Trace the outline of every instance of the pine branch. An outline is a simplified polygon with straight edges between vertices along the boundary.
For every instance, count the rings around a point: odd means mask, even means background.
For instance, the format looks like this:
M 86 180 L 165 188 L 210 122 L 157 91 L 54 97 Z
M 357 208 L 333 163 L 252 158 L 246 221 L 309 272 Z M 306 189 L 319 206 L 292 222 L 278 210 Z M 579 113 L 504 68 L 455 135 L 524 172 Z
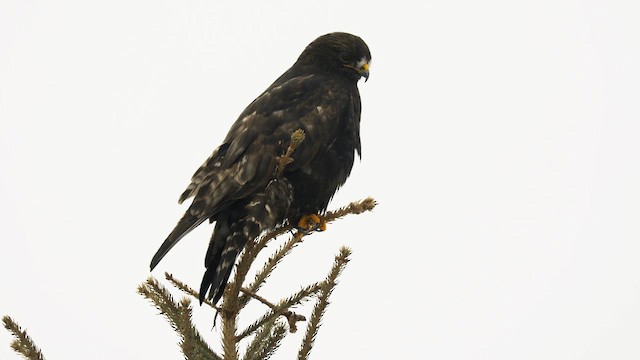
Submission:
M 263 324 L 260 328 L 256 333 L 254 337 L 247 347 L 245 353 L 243 360 L 260 360 L 257 355 L 264 346 L 274 327 L 276 323 L 276 319 L 275 318 Z
M 276 323 L 276 325 L 269 338 L 267 338 L 264 345 L 261 350 L 258 354 L 257 359 L 269 359 L 275 352 L 279 347 L 282 341 L 287 333 L 286 329 L 284 325 L 280 323 Z
M 339 253 L 335 258 L 334 264 L 330 272 L 320 289 L 320 295 L 312 313 L 311 318 L 307 326 L 307 330 L 298 354 L 298 359 L 303 360 L 308 359 L 311 350 L 314 344 L 317 333 L 321 324 L 322 317 L 327 307 L 330 303 L 329 298 L 333 290 L 337 284 L 337 279 L 350 260 L 351 251 L 349 248 L 342 246 Z
M 257 294 L 251 292 L 247 289 L 245 288 L 241 288 L 241 291 L 245 294 L 259 301 L 265 305 L 273 309 L 274 307 L 275 309 L 275 305 L 263 297 Z
M 269 242 L 278 236 L 294 229 L 291 225 L 286 225 L 266 234 L 256 241 L 250 242 L 242 253 L 236 269 L 236 274 L 235 281 L 243 283 L 250 268 L 259 252 L 263 250 Z M 305 234 L 298 232 L 286 243 L 264 264 L 262 269 L 255 275 L 254 280 L 247 288 L 251 293 L 257 293 L 265 281 L 273 271 L 281 259 L 291 251 L 296 245 L 302 241 Z M 369 197 L 362 200 L 352 202 L 346 206 L 334 211 L 330 211 L 323 215 L 323 219 L 328 223 L 335 221 L 345 216 L 352 214 L 360 214 L 364 212 L 373 210 L 377 204 L 373 198 Z M 239 300 L 240 308 L 244 308 L 250 299 L 248 295 L 242 295 Z
M 285 244 L 281 245 L 278 249 L 265 263 L 260 271 L 256 274 L 252 283 L 247 288 L 251 293 L 256 293 L 264 283 L 269 276 L 284 257 L 289 254 L 294 247 L 301 242 L 305 234 L 301 232 L 296 232 Z M 243 296 L 240 300 L 241 306 L 244 306 L 249 300 L 249 296 Z
M 181 344 L 182 350 L 188 360 L 206 360 L 218 358 L 200 336 L 193 324 L 192 319 L 192 314 L 191 301 L 187 298 L 183 298 L 180 302 L 179 306 L 180 314 L 180 327 L 184 329 L 190 329 L 184 332 L 184 338 Z
M 259 338 L 257 338 L 260 333 L 256 334 L 257 342 L 255 338 L 253 342 L 252 342 L 247 350 L 244 360 L 258 360 L 269 359 L 278 348 L 280 346 L 281 342 L 286 335 L 287 331 L 284 324 L 277 322 L 275 319 L 266 324 L 263 328 L 269 324 L 272 324 L 268 327 L 270 330 L 264 332 L 267 332 Z
M 297 331 L 297 321 L 306 321 L 306 318 L 302 315 L 297 314 L 289 310 L 279 314 L 286 318 L 289 325 L 289 332 L 294 333 Z M 240 289 L 244 294 L 248 295 L 264 304 L 272 309 L 276 314 L 279 308 L 274 304 L 270 302 L 266 299 L 259 295 L 251 292 L 245 288 Z M 314 291 L 308 295 L 311 295 L 318 290 L 314 290 Z M 317 288 L 320 287 L 316 284 Z
M 192 288 L 185 284 L 181 281 L 173 277 L 173 275 L 165 271 L 165 278 L 175 286 L 175 287 L 189 295 L 193 296 L 195 299 L 199 299 L 199 293 Z M 205 298 L 204 303 L 215 309 L 219 311 L 221 309 L 215 305 L 209 300 Z
M 10 345 L 13 350 L 22 355 L 25 359 L 32 360 L 44 360 L 44 356 L 27 333 L 26 330 L 22 330 L 16 322 L 8 316 L 4 316 L 2 319 L 4 326 L 16 339 L 13 340 Z
M 298 244 L 302 242 L 305 234 L 301 232 L 297 232 L 288 242 L 281 246 L 275 254 L 270 257 L 259 272 L 255 276 L 254 280 L 247 288 L 250 292 L 255 293 L 257 292 L 282 259 L 285 256 Z M 373 198 L 369 197 L 362 200 L 353 202 L 346 206 L 334 211 L 330 211 L 323 215 L 323 219 L 328 223 L 332 222 L 350 214 L 360 214 L 364 212 L 373 210 L 378 203 Z M 245 264 L 248 273 L 248 268 L 254 260 L 257 253 L 263 249 L 269 241 L 278 236 L 269 234 L 254 244 L 250 256 L 249 265 Z M 247 296 L 240 297 L 240 306 L 244 307 L 249 300 Z M 283 228 L 277 230 L 279 236 L 279 234 L 292 229 L 291 225 Z
M 287 332 L 284 324 L 277 321 L 277 316 L 286 316 L 290 331 L 296 332 L 296 322 L 307 320 L 288 309 L 320 291 L 299 355 L 300 359 L 306 359 L 313 345 L 320 323 L 321 318 L 328 304 L 328 298 L 336 284 L 336 279 L 346 264 L 350 251 L 343 247 L 326 281 L 304 288 L 290 297 L 282 300 L 275 305 L 257 294 L 257 290 L 261 287 L 279 263 L 297 244 L 301 243 L 306 234 L 298 231 L 273 254 L 256 274 L 252 283 L 247 287 L 242 287 L 249 271 L 259 252 L 263 250 L 271 240 L 284 233 L 293 230 L 292 225 L 285 225 L 253 241 L 249 242 L 241 254 L 235 270 L 234 280 L 229 282 L 224 293 L 222 306 L 217 307 L 208 300 L 204 301 L 219 312 L 222 322 L 222 343 L 224 351 L 224 359 L 239 360 L 238 343 L 247 336 L 256 333 L 250 346 L 253 352 L 245 352 L 245 358 L 266 358 L 272 355 Z M 191 321 L 191 309 L 189 300 L 185 299 L 176 304 L 168 291 L 162 287 L 155 279 L 151 278 L 138 288 L 138 292 L 149 299 L 165 316 L 182 339 L 181 346 L 187 359 L 198 359 L 205 358 L 222 359 L 219 355 L 215 354 L 201 338 Z M 237 322 L 239 313 L 251 299 L 256 299 L 271 309 L 238 335 Z M 359 214 L 373 209 L 377 203 L 371 198 L 366 198 L 334 211 L 325 213 L 321 218 L 328 223 L 350 214 Z M 165 273 L 165 277 L 176 287 L 187 294 L 198 298 L 198 292 L 175 278 L 171 274 Z
M 199 293 L 181 281 L 175 278 L 172 274 L 165 272 L 165 278 L 172 283 L 175 287 L 192 296 L 196 299 L 199 299 Z M 296 323 L 299 321 L 304 321 L 307 319 L 303 316 L 290 311 L 285 311 L 279 315 L 281 315 L 286 318 L 289 325 L 289 331 L 293 333 L 297 331 Z M 260 295 L 256 294 L 245 288 L 241 288 L 240 291 L 244 294 L 249 296 L 259 301 L 273 310 L 277 310 L 277 306 L 272 303 Z M 207 299 L 205 299 L 205 303 L 220 312 L 220 308 Z M 319 284 L 315 284 L 316 289 L 313 290 L 311 294 L 315 293 L 319 288 Z
M 229 283 L 223 295 L 223 303 L 219 311 L 222 322 L 222 342 L 225 360 L 239 360 L 238 343 L 236 339 L 237 325 L 237 319 L 239 311 L 238 304 L 238 287 L 235 282 Z
M 263 250 L 270 241 L 283 234 L 294 229 L 290 226 L 283 226 L 266 234 L 254 241 L 249 242 L 244 250 L 241 254 L 237 264 L 234 280 L 238 283 L 244 283 L 247 274 L 251 266 L 256 259 L 259 252 Z M 240 297 L 239 303 L 241 309 L 245 307 L 250 298 L 247 294 Z M 255 289 L 251 292 L 256 293 L 257 289 Z
M 165 288 L 153 277 L 149 277 L 147 281 L 138 287 L 138 293 L 152 302 L 159 311 L 164 315 L 181 338 L 180 345 L 185 358 L 189 360 L 222 359 L 219 355 L 215 354 L 204 341 L 192 323 L 192 310 L 188 299 L 183 299 L 177 304 L 173 299 L 169 291 Z
M 372 210 L 377 206 L 377 202 L 372 197 L 368 197 L 362 200 L 351 202 L 350 204 L 337 210 L 332 211 L 328 212 L 324 215 L 324 219 L 327 222 L 331 222 L 350 214 L 359 214 Z
M 261 317 L 242 331 L 237 337 L 238 342 L 239 341 L 253 333 L 264 324 L 274 319 L 283 314 L 290 313 L 291 315 L 287 317 L 289 324 L 293 323 L 293 333 L 296 329 L 295 322 L 305 320 L 307 319 L 300 316 L 287 310 L 290 309 L 289 308 L 298 304 L 321 289 L 323 283 L 317 283 L 305 287 L 296 293 L 289 297 L 280 301 L 277 305 L 273 305 L 273 307 Z

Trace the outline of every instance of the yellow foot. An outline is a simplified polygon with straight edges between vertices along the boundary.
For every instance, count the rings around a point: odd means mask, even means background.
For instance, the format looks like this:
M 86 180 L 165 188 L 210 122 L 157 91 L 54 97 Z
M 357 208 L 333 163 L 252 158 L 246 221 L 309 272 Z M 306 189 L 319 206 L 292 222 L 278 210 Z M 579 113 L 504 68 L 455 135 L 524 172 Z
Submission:
M 308 234 L 314 231 L 325 231 L 327 227 L 326 220 L 322 217 L 316 214 L 309 215 L 305 215 L 299 220 L 297 228 L 305 234 Z

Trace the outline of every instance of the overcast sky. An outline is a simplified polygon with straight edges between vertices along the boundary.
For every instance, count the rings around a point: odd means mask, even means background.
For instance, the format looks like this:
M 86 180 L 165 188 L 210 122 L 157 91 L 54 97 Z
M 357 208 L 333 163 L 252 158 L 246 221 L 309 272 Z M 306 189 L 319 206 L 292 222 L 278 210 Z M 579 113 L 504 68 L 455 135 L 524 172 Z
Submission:
M 333 200 L 331 208 L 371 195 L 381 203 L 373 212 L 343 219 L 321 234 L 314 234 L 279 267 L 261 294 L 274 300 L 325 276 L 341 244 L 350 246 L 354 253 L 328 308 L 312 357 L 322 359 L 640 359 L 640 21 L 638 1 L 395 1 L 391 2 L 299 1 L 112 1 L 106 2 L 1 0 L 0 5 L 0 277 L 0 315 L 9 314 L 27 329 L 49 359 L 179 359 L 178 338 L 162 316 L 134 290 L 148 275 L 149 260 L 186 208 L 175 203 L 195 170 L 219 144 L 242 109 L 294 62 L 306 45 L 321 34 L 340 30 L 360 35 L 369 45 L 373 58 L 369 82 L 361 82 L 363 155 L 349 180 Z M 195 287 L 200 282 L 211 225 L 196 229 L 168 254 L 153 275 L 168 271 Z M 212 311 L 196 306 L 195 317 L 203 335 L 219 350 L 219 334 L 211 329 Z M 277 359 L 293 359 L 303 332 L 286 337 Z M 10 334 L 0 330 L 0 359 L 19 359 L 9 348 Z

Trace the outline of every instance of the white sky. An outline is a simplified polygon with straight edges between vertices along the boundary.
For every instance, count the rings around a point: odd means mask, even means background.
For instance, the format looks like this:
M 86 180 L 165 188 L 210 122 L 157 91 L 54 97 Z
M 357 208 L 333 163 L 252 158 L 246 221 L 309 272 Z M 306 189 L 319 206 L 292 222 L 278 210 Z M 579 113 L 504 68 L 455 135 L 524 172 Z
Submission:
M 434 1 L 430 2 L 258 1 L 162 1 L 56 2 L 4 0 L 0 2 L 0 223 L 2 230 L 0 315 L 9 314 L 28 330 L 49 359 L 181 359 L 174 331 L 134 289 L 147 278 L 149 260 L 186 208 L 175 203 L 193 172 L 218 144 L 244 107 L 289 66 L 311 40 L 327 32 L 348 30 L 369 43 L 374 58 L 370 82 L 360 84 L 363 101 L 362 128 L 363 158 L 333 202 L 333 208 L 372 194 L 381 204 L 374 212 L 348 218 L 311 237 L 274 273 L 271 284 L 260 293 L 274 300 L 325 276 L 340 245 L 349 245 L 355 253 L 333 296 L 312 356 L 318 359 L 640 359 L 640 140 L 640 10 L 637 1 Z M 211 227 L 203 225 L 173 249 L 153 274 L 161 278 L 164 270 L 197 287 Z M 211 311 L 198 307 L 194 313 L 203 335 L 219 349 L 218 334 L 210 331 Z M 302 333 L 287 337 L 277 359 L 293 359 Z M 0 359 L 18 359 L 9 348 L 10 334 L 2 329 L 0 333 Z

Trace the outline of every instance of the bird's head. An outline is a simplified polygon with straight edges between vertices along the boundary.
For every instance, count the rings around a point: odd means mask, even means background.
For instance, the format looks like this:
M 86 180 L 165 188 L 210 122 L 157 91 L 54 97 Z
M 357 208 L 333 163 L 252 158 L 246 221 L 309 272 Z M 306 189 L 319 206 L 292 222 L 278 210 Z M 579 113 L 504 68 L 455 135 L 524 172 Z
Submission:
M 367 80 L 369 76 L 369 68 L 371 60 L 371 55 L 368 47 L 364 41 L 359 37 L 351 34 L 339 32 L 335 32 L 321 36 L 308 45 L 298 59 L 298 63 L 316 66 L 328 71 L 334 72 L 348 77 L 357 80 L 363 77 Z

